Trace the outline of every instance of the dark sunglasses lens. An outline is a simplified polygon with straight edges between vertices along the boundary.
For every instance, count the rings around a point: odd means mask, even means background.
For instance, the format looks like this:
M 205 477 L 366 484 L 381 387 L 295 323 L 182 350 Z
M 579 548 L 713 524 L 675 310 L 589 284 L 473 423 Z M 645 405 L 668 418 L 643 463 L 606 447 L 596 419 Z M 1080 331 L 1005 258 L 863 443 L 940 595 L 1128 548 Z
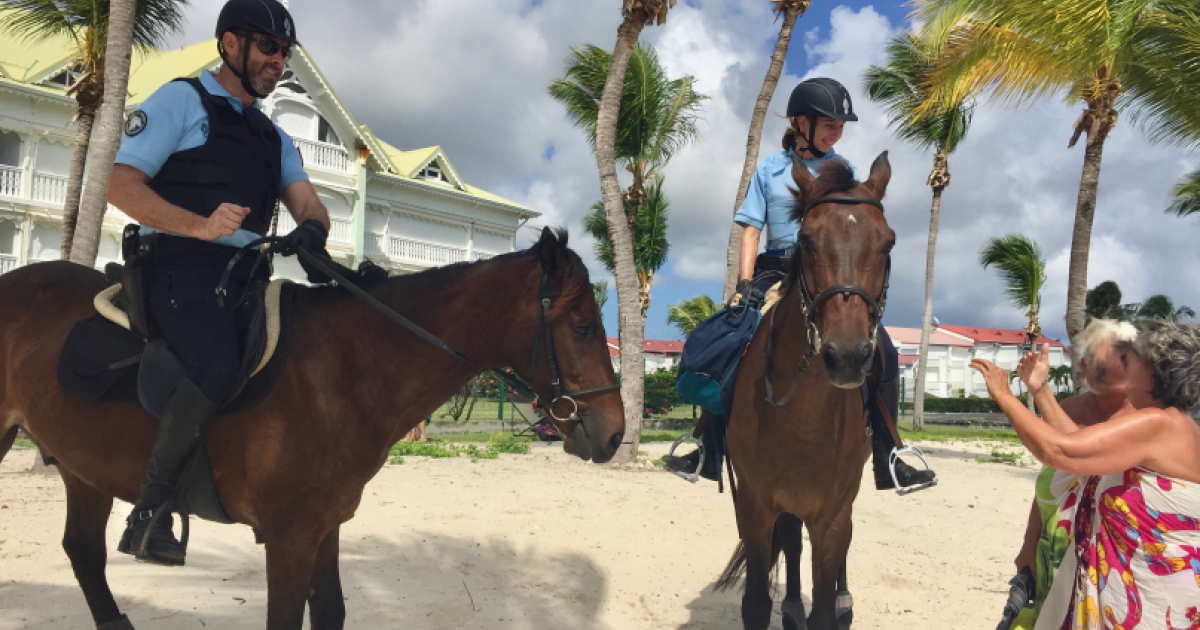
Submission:
M 285 60 L 290 57 L 291 46 L 280 46 L 273 40 L 269 38 L 261 37 L 255 40 L 257 46 L 261 53 L 267 56 L 272 56 L 282 49 Z

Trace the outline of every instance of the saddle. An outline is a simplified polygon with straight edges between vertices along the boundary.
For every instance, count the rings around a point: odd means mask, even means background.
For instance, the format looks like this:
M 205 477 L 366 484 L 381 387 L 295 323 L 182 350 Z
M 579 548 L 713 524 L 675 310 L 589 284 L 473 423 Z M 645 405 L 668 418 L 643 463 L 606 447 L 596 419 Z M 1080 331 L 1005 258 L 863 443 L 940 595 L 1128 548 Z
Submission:
M 57 377 L 64 390 L 73 397 L 92 403 L 119 403 L 138 407 L 158 417 L 175 386 L 187 371 L 163 339 L 152 337 L 148 340 L 133 330 L 139 330 L 137 308 L 130 308 L 130 297 L 120 284 L 113 283 L 94 298 L 97 314 L 82 320 L 73 327 L 62 349 L 57 368 Z M 250 310 L 238 320 L 247 323 L 238 335 L 243 349 L 243 387 L 220 411 L 220 416 L 250 411 L 263 401 L 272 390 L 282 372 L 291 345 L 293 304 L 299 285 L 275 279 L 263 291 L 253 292 L 242 307 Z M 175 511 L 222 523 L 233 523 L 224 510 L 217 493 L 206 448 L 203 442 L 189 460 L 176 488 Z M 124 266 L 112 262 L 105 273 L 111 283 L 125 275 Z M 187 526 L 184 518 L 184 533 L 186 546 Z

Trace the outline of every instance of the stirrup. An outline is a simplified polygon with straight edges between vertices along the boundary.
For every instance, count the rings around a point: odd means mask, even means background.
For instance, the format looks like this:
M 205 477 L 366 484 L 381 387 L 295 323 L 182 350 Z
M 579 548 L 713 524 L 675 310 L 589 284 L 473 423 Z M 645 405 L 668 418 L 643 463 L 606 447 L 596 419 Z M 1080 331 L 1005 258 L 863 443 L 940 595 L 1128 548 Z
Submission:
M 695 484 L 700 477 L 700 470 L 702 469 L 705 459 L 705 453 L 702 441 L 687 434 L 683 434 L 674 441 L 667 456 L 674 457 L 675 450 L 682 444 L 686 443 L 695 445 L 699 454 L 697 466 L 694 471 L 690 472 L 681 471 L 669 468 L 667 470 L 672 473 L 689 482 Z
M 936 486 L 938 482 L 936 475 L 933 479 L 927 482 L 919 483 L 909 486 L 902 486 L 899 481 L 896 474 L 896 465 L 900 455 L 910 454 L 915 456 L 921 460 L 926 470 L 932 471 L 930 464 L 921 450 L 914 445 L 911 445 L 900 449 L 893 448 L 888 458 L 889 470 L 898 495 L 902 496 L 925 489 Z

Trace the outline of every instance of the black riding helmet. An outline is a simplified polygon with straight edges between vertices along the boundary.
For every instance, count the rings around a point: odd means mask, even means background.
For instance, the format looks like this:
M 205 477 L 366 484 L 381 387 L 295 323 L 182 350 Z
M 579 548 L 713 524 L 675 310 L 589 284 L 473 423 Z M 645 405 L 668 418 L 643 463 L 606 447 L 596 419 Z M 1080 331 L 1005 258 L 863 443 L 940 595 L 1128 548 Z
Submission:
M 813 78 L 802 82 L 794 88 L 789 99 L 786 114 L 789 119 L 801 116 L 806 117 L 810 123 L 806 139 L 808 146 L 801 151 L 807 151 L 818 157 L 823 157 L 826 153 L 818 150 L 811 139 L 815 131 L 817 116 L 823 116 L 847 122 L 857 121 L 858 117 L 854 114 L 850 94 L 842 84 L 830 78 Z
M 245 72 L 247 68 L 249 53 L 249 41 L 245 38 L 252 33 L 261 33 L 285 41 L 293 47 L 297 42 L 294 22 L 288 10 L 276 0 L 228 0 L 220 12 L 216 27 L 216 35 L 222 59 L 234 74 L 239 78 L 244 89 L 255 98 L 265 98 L 266 94 L 260 94 L 252 88 Z M 242 71 L 237 70 L 225 59 L 221 39 L 225 33 L 233 30 L 243 36 L 242 57 Z

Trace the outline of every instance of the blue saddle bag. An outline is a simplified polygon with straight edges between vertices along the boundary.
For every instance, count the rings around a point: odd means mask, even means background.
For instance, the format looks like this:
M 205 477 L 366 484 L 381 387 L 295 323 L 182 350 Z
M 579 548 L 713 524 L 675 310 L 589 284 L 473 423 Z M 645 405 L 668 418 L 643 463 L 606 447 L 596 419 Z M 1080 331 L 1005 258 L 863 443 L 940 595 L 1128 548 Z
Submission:
M 740 361 L 756 330 L 761 319 L 760 304 L 756 302 L 726 307 L 699 324 L 688 337 L 685 343 L 679 367 L 676 388 L 682 398 L 714 414 L 725 415 L 731 407 L 733 392 Z

